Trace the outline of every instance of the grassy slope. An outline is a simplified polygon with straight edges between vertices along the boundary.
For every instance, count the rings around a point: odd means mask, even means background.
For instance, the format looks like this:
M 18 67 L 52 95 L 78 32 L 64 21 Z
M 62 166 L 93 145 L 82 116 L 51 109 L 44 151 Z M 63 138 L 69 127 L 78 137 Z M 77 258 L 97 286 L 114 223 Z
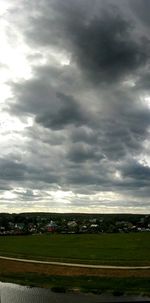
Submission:
M 120 265 L 118 264 L 127 265 L 150 265 L 150 233 L 131 233 L 129 234 L 115 234 L 83 235 L 52 235 L 30 236 L 14 236 L 0 237 L 0 255 L 22 257 L 37 259 L 52 260 L 56 260 L 69 262 L 70 261 L 84 263 L 107 264 Z

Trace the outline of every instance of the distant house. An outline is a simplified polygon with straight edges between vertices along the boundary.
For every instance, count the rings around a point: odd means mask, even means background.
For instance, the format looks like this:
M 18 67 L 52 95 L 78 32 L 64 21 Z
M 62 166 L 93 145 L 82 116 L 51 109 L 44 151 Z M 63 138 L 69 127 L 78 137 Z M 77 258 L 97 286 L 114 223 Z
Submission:
M 99 225 L 97 224 L 91 224 L 89 227 L 89 232 L 90 232 L 94 233 L 99 231 Z
M 28 231 L 31 233 L 36 233 L 37 231 L 37 225 L 32 223 L 29 223 L 28 226 Z
M 49 222 L 46 226 L 46 231 L 49 233 L 53 233 L 57 231 L 57 224 L 53 221 L 51 219 L 50 224 Z
M 14 227 L 14 233 L 17 234 L 22 234 L 23 232 L 23 231 L 25 224 L 23 223 L 16 223 Z
M 73 227 L 73 228 L 77 226 L 78 225 L 76 221 L 72 220 L 74 221 L 69 221 L 67 224 L 68 227 Z
M 14 229 L 17 229 L 22 230 L 24 227 L 24 223 L 16 223 L 14 227 L 16 228 Z
M 96 223 L 97 221 L 97 219 L 95 218 L 89 219 L 89 222 L 92 223 Z
M 69 234 L 70 233 L 74 233 L 78 232 L 78 224 L 75 220 L 71 220 L 73 221 L 69 221 L 67 224 Z
M 88 226 L 87 225 L 84 225 L 80 226 L 79 232 L 82 233 L 87 233 L 88 231 Z

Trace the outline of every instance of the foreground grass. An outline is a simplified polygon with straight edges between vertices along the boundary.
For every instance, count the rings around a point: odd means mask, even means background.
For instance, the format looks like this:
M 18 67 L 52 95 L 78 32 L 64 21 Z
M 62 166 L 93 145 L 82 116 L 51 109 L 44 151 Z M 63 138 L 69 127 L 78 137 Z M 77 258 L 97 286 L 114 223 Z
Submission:
M 31 263 L 6 260 L 0 260 L 0 281 L 6 282 L 10 282 L 24 285 L 33 286 L 46 287 L 50 288 L 55 291 L 60 292 L 65 292 L 71 290 L 77 289 L 82 292 L 104 293 L 108 292 L 115 295 L 131 294 L 132 295 L 150 295 L 150 270 L 133 270 L 105 269 L 99 269 L 74 267 L 70 266 L 68 267 L 64 266 L 40 264 Z
M 4 282 L 10 282 L 24 285 L 33 286 L 44 287 L 48 287 L 57 292 L 68 292 L 66 291 L 77 289 L 82 292 L 91 292 L 99 294 L 104 293 L 110 293 L 117 296 L 118 295 L 150 295 L 150 278 L 118 278 L 98 277 L 90 276 L 86 277 L 82 276 L 75 277 L 59 276 L 51 276 L 43 275 L 32 273 L 25 273 L 27 274 L 19 273 L 12 273 L 8 273 L 0 276 L 0 280 Z
M 67 235 L 61 235 L 57 234 L 51 235 L 23 236 L 10 236 L 0 237 L 0 255 L 6 256 L 27 258 L 31 259 L 72 262 L 81 263 L 101 264 L 116 265 L 129 265 L 134 266 L 150 265 L 150 233 L 144 233 L 115 234 L 113 234 Z

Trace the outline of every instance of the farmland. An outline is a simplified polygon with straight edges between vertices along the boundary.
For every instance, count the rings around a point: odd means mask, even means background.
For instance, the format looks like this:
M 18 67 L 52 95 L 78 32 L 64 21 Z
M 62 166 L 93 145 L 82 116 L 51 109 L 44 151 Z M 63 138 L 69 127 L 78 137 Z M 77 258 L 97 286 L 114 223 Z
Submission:
M 53 234 L 49 235 L 23 236 L 6 236 L 0 237 L 0 255 L 14 257 L 20 257 L 29 259 L 68 262 L 78 263 L 97 264 L 110 265 L 139 266 L 150 265 L 150 233 L 142 233 L 116 234 L 93 234 L 79 235 L 75 234 L 65 235 Z

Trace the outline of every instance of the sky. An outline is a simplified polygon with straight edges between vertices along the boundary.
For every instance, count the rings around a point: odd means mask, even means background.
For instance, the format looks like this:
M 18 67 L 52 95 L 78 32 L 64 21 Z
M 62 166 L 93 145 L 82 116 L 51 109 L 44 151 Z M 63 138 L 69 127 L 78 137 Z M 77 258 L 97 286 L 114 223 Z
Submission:
M 150 84 L 150 41 L 149 36 L 150 20 L 149 16 L 150 6 L 150 1 L 144 0 L 33 0 L 0 0 L 0 7 L 0 148 L 0 212 L 73 212 L 96 213 L 150 213 Z

